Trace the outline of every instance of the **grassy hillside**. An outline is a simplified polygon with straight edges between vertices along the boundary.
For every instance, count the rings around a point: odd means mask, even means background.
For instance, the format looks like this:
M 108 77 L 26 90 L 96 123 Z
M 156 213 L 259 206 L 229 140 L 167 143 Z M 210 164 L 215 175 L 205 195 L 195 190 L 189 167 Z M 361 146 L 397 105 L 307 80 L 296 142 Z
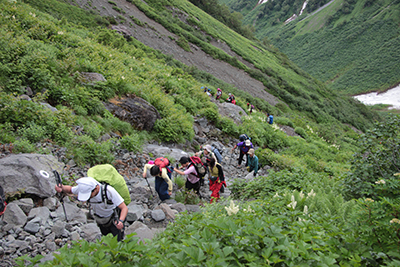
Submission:
M 268 177 L 258 177 L 252 182 L 237 181 L 231 189 L 236 202 L 206 205 L 201 213 L 183 214 L 160 235 L 145 244 L 139 242 L 137 237 L 129 236 L 121 243 L 107 235 L 98 243 L 89 243 L 83 240 L 75 241 L 63 247 L 52 261 L 41 263 L 42 254 L 34 258 L 22 257 L 18 265 L 67 266 L 274 266 L 398 266 L 400 258 L 399 252 L 400 210 L 398 200 L 398 152 L 400 119 L 394 116 L 375 124 L 371 122 L 376 115 L 364 106 L 340 95 L 329 93 L 325 86 L 304 73 L 276 49 L 248 41 L 228 29 L 222 31 L 222 26 L 185 1 L 169 1 L 197 18 L 211 33 L 227 43 L 261 68 L 269 66 L 268 74 L 260 75 L 260 79 L 271 84 L 270 91 L 281 97 L 282 102 L 275 107 L 265 106 L 265 111 L 272 108 L 276 112 L 273 126 L 266 124 L 264 112 L 257 112 L 244 117 L 241 126 L 219 115 L 217 109 L 199 87 L 206 85 L 213 88 L 223 83 L 206 73 L 184 66 L 175 60 L 132 39 L 127 40 L 103 26 L 117 22 L 111 18 L 104 18 L 58 1 L 39 1 L 33 7 L 22 2 L 0 0 L 1 9 L 0 48 L 0 143 L 12 143 L 13 153 L 51 153 L 41 142 L 52 142 L 67 149 L 67 157 L 82 166 L 113 162 L 114 152 L 121 148 L 140 153 L 143 142 L 150 140 L 182 143 L 193 139 L 193 115 L 203 115 L 221 130 L 218 137 L 222 143 L 246 131 L 256 146 L 261 167 L 268 164 L 272 168 Z M 121 121 L 104 109 L 103 102 L 132 94 L 144 98 L 158 110 L 161 116 L 152 132 L 139 131 L 129 124 Z M 167 3 L 147 1 L 150 6 L 137 5 L 160 21 L 170 17 L 161 4 Z M 107 81 L 94 84 L 82 83 L 80 72 L 99 72 Z M 278 126 L 291 126 L 301 137 L 287 136 Z M 245 105 L 249 93 L 238 93 L 238 103 Z M 359 135 L 347 121 L 366 131 L 364 135 Z M 30 100 L 21 95 L 30 90 L 34 93 Z M 42 104 L 47 102 L 58 109 L 53 112 Z M 100 137 L 108 133 L 114 137 L 105 142 Z M 208 42 L 198 41 L 199 46 L 206 50 Z M 182 32 L 183 38 L 193 38 L 188 32 Z M 170 27 L 180 24 L 173 19 Z
M 398 25 L 400 21 L 400 1 L 334 0 L 330 5 L 318 12 L 314 13 L 315 9 L 306 8 L 304 13 L 294 21 L 284 25 L 284 21 L 294 14 L 298 15 L 301 8 L 297 1 L 293 1 L 293 5 L 288 13 L 283 12 L 284 8 L 275 6 L 266 7 L 273 4 L 264 4 L 256 7 L 247 14 L 243 21 L 247 24 L 253 24 L 256 29 L 256 36 L 260 39 L 267 37 L 269 41 L 277 47 L 300 67 L 323 82 L 331 89 L 353 95 L 374 90 L 384 90 L 398 84 L 400 80 L 399 58 L 400 36 Z M 250 6 L 255 1 L 228 1 L 228 5 L 233 8 L 242 2 L 246 2 Z M 328 1 L 319 1 L 321 6 Z M 274 1 L 277 6 L 279 1 Z

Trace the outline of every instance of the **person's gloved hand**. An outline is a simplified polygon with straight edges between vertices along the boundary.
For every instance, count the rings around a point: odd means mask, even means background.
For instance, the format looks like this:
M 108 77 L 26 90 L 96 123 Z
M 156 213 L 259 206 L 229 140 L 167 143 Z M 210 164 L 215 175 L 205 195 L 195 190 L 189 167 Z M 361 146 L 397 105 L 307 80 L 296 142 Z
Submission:
M 253 173 L 253 175 L 255 178 L 257 174 L 255 173 Z
M 250 167 L 248 165 L 246 168 L 249 173 L 250 171 Z

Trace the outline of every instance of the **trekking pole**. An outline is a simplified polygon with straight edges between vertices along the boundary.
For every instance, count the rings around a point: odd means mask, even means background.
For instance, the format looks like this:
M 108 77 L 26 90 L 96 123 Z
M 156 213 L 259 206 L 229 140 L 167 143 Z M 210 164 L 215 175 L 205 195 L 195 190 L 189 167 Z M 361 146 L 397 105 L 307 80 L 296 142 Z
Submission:
M 152 190 L 150 185 L 147 179 L 147 176 L 145 179 L 148 185 L 150 191 L 153 197 L 155 197 Z
M 59 200 L 62 204 L 63 209 L 66 221 L 68 222 L 67 214 L 65 209 L 64 200 L 64 194 L 62 193 L 57 193 L 56 195 L 59 199 Z M 53 174 L 54 174 L 57 186 L 60 187 L 62 186 L 62 181 L 60 176 L 57 170 L 53 170 Z

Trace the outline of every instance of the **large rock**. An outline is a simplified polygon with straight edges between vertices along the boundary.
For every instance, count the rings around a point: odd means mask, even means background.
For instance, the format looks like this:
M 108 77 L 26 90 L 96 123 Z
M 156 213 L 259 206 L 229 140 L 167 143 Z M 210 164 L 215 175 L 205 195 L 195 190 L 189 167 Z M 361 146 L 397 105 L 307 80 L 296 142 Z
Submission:
M 168 147 L 151 144 L 148 144 L 143 148 L 144 152 L 151 153 L 155 156 L 153 157 L 164 157 L 167 155 L 172 158 L 174 158 L 177 162 L 183 156 L 188 156 L 190 155 L 186 152 L 180 149 L 174 148 L 170 148 Z
M 144 224 L 138 221 L 136 221 L 125 230 L 125 234 L 126 236 L 132 233 L 136 233 L 140 240 L 144 242 L 147 240 L 145 239 L 152 239 L 154 236 L 155 232 L 150 229 Z
M 217 106 L 218 106 L 219 112 L 222 116 L 228 117 L 234 120 L 236 122 L 234 123 L 242 124 L 241 117 L 248 114 L 239 106 L 231 103 L 225 102 L 223 103 L 218 103 Z
M 18 225 L 22 226 L 26 223 L 27 219 L 27 217 L 21 208 L 16 204 L 12 202 L 10 203 L 9 203 L 5 212 L 3 216 L 3 221 L 7 223 L 8 224 L 14 225 Z
M 10 154 L 12 155 L 0 159 L 0 183 L 3 187 L 5 191 L 10 193 L 15 192 L 22 192 L 36 195 L 43 198 L 53 196 L 56 192 L 54 188 L 55 186 L 55 180 L 52 171 L 54 169 L 61 173 L 63 169 L 63 164 L 59 162 L 53 155 L 29 154 Z M 51 175 L 47 178 L 40 174 L 41 169 L 47 172 Z
M 149 103 L 143 99 L 138 97 L 131 96 L 126 98 L 116 99 L 116 98 L 105 104 L 106 109 L 108 110 L 117 117 L 121 120 L 125 121 L 129 123 L 137 129 L 142 130 L 151 131 L 157 119 L 162 119 L 156 108 Z
M 100 229 L 97 225 L 96 223 L 89 223 L 81 226 L 80 228 L 82 231 L 83 238 L 90 242 L 93 242 L 101 238 L 101 233 Z

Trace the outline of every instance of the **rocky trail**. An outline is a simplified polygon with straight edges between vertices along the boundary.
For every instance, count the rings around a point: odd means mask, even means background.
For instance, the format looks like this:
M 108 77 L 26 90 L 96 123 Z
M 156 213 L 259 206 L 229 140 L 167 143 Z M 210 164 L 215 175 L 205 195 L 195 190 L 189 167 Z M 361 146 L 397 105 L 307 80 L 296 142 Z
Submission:
M 90 166 L 77 166 L 73 160 L 68 160 L 66 156 L 66 148 L 58 146 L 50 142 L 45 142 L 37 145 L 48 154 L 13 154 L 11 145 L 0 145 L 0 181 L 7 193 L 15 194 L 14 200 L 8 204 L 7 209 L 0 222 L 0 266 L 15 266 L 15 258 L 24 255 L 34 256 L 39 254 L 46 255 L 45 259 L 50 259 L 54 251 L 74 240 L 85 239 L 92 242 L 101 237 L 100 231 L 93 219 L 89 214 L 89 206 L 78 201 L 74 197 L 65 197 L 64 200 L 68 221 L 66 221 L 60 201 L 55 197 L 54 182 L 51 176 L 47 182 L 39 174 L 40 170 L 45 170 L 50 173 L 52 169 L 58 170 L 62 177 L 64 184 L 73 184 L 76 179 L 86 176 Z M 125 179 L 129 189 L 132 202 L 128 206 L 129 211 L 125 228 L 125 235 L 135 232 L 143 240 L 153 238 L 155 234 L 165 229 L 169 224 L 174 222 L 176 214 L 186 211 L 191 212 L 201 212 L 201 206 L 205 203 L 209 203 L 211 192 L 208 188 L 208 181 L 201 188 L 201 202 L 196 204 L 180 203 L 174 199 L 179 189 L 175 183 L 172 198 L 163 202 L 159 200 L 154 187 L 154 178 L 148 178 L 149 185 L 142 177 L 143 167 L 150 160 L 163 156 L 167 156 L 177 161 L 184 155 L 192 155 L 196 152 L 193 147 L 201 145 L 210 144 L 216 147 L 222 152 L 223 160 L 222 164 L 227 184 L 225 192 L 221 194 L 221 202 L 230 196 L 230 186 L 235 179 L 252 179 L 253 175 L 244 168 L 237 168 L 238 148 L 233 153 L 231 149 L 239 141 L 233 138 L 227 143 L 221 143 L 218 137 L 220 130 L 203 118 L 195 118 L 194 130 L 196 135 L 194 140 L 185 144 L 170 144 L 148 143 L 144 145 L 142 153 L 135 153 L 122 149 L 115 150 L 115 160 L 113 165 Z M 246 114 L 240 107 L 226 103 L 217 103 L 221 114 L 227 114 L 232 118 L 240 122 L 242 114 Z M 268 175 L 269 165 L 258 171 L 260 175 Z M 23 183 L 24 193 L 20 191 Z

